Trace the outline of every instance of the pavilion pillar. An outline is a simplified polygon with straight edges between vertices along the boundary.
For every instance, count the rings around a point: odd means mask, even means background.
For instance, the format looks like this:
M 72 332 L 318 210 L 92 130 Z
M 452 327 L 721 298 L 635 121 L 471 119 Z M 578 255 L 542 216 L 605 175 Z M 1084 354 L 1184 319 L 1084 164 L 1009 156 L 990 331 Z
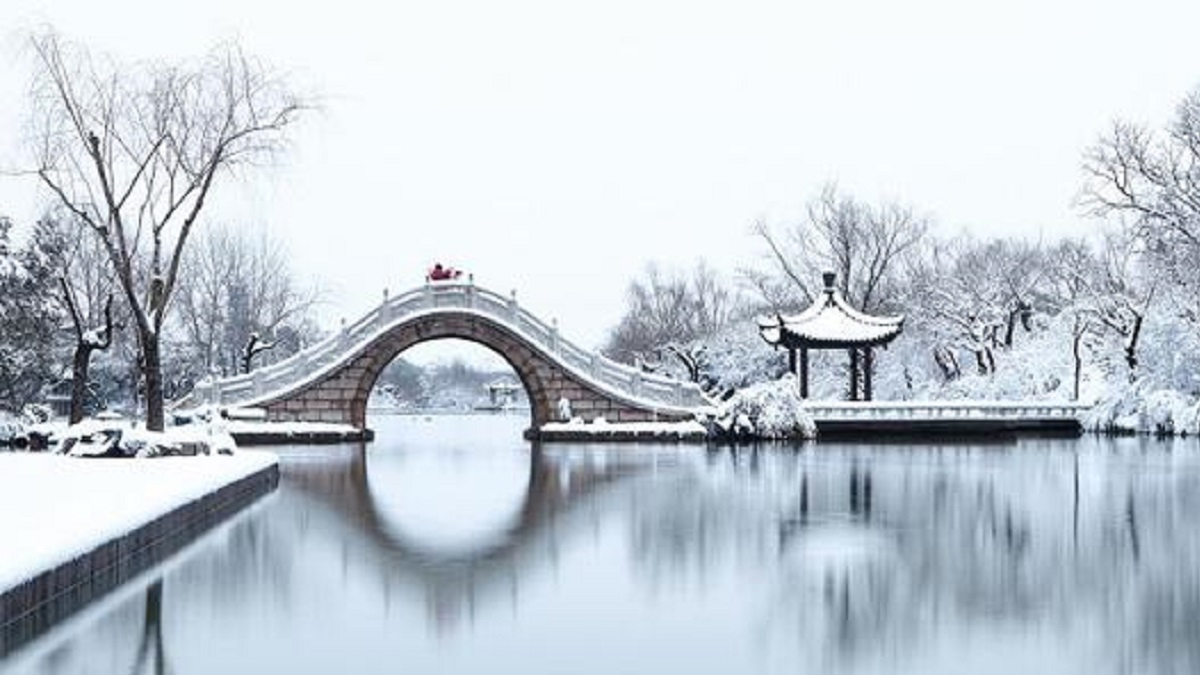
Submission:
M 850 362 L 850 401 L 859 401 L 859 369 L 858 348 L 849 348 Z
M 870 346 L 863 349 L 864 363 L 863 379 L 864 387 L 864 400 L 869 401 L 873 400 L 873 381 L 872 377 L 873 365 L 873 350 Z
M 807 347 L 800 347 L 800 394 L 802 399 L 807 399 L 809 395 L 809 364 L 808 351 Z
M 797 373 L 797 362 L 796 347 L 788 347 L 788 371 L 795 376 Z

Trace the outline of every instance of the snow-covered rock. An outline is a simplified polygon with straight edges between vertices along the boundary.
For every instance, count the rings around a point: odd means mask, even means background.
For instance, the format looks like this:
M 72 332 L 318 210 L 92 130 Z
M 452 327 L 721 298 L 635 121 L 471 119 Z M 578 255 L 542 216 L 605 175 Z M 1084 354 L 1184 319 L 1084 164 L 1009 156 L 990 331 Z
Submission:
M 684 438 L 707 435 L 707 431 L 702 424 L 694 420 L 674 422 L 610 422 L 603 415 L 589 422 L 580 417 L 574 417 L 565 422 L 552 422 L 541 425 L 542 432 L 568 432 L 574 434 L 603 436 L 621 434 Z

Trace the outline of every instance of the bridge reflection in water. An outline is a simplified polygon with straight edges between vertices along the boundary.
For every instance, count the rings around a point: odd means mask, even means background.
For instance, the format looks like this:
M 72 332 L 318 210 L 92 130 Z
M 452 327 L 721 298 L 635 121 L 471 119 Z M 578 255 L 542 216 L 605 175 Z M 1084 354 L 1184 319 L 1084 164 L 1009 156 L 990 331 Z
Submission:
M 803 672 L 847 669 L 859 672 L 1197 672 L 1200 661 L 1200 458 L 1192 445 L 1092 439 L 1023 441 L 1006 445 L 888 446 L 830 444 L 753 452 L 686 448 L 546 446 L 481 442 L 472 451 L 419 438 L 371 447 L 288 451 L 280 493 L 169 569 L 157 587 L 110 605 L 87 625 L 65 626 L 13 662 L 32 672 L 74 673 L 99 658 L 119 672 L 160 662 L 183 672 L 451 671 L 456 672 L 652 671 L 667 663 L 696 672 Z M 486 492 L 468 509 L 466 491 L 449 484 L 455 476 Z M 436 512 L 439 495 L 456 504 L 449 515 Z M 453 430 L 434 421 L 428 433 L 444 437 Z M 395 499 L 395 491 L 417 494 L 408 501 Z M 477 480 L 492 471 L 496 485 Z
M 355 551 L 354 564 L 367 567 L 388 594 L 395 586 L 421 589 L 430 621 L 441 630 L 452 628 L 480 604 L 496 597 L 515 605 L 523 577 L 558 558 L 565 539 L 578 530 L 571 521 L 572 508 L 587 502 L 619 480 L 653 468 L 655 462 L 633 455 L 616 459 L 606 456 L 603 446 L 579 446 L 568 452 L 544 451 L 535 445 L 530 453 L 521 453 L 522 475 L 515 475 L 513 456 L 482 460 L 487 468 L 501 468 L 491 480 L 510 482 L 499 491 L 513 499 L 509 504 L 483 500 L 496 510 L 471 513 L 462 509 L 462 488 L 450 482 L 434 488 L 446 493 L 424 503 L 413 503 L 417 514 L 389 509 L 404 486 L 413 487 L 404 465 L 427 464 L 410 478 L 418 480 L 435 475 L 454 481 L 455 458 L 442 457 L 443 468 L 429 471 L 428 461 L 354 449 L 288 466 L 286 474 L 298 497 L 321 504 L 325 515 L 339 519 L 341 529 Z M 447 525 L 469 531 L 469 539 L 451 532 L 428 532 L 426 537 L 413 536 L 412 532 L 429 528 L 420 515 L 436 518 L 438 508 L 456 509 L 456 521 Z M 476 453 L 457 470 L 471 471 L 482 459 Z

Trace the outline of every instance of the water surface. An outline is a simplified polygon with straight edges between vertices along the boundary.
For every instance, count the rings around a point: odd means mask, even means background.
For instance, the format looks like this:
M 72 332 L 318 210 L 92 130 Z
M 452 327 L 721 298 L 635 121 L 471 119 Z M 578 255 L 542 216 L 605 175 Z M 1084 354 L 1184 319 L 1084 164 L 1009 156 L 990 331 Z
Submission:
M 737 451 L 670 445 L 530 445 L 521 439 L 524 417 L 376 417 L 377 441 L 367 446 L 283 448 L 280 490 L 172 560 L 0 662 L 4 673 L 661 673 L 895 673 L 1200 673 L 1200 453 L 1195 442 L 1160 443 L 1139 439 L 1028 440 L 1009 443 L 933 445 L 822 444 Z

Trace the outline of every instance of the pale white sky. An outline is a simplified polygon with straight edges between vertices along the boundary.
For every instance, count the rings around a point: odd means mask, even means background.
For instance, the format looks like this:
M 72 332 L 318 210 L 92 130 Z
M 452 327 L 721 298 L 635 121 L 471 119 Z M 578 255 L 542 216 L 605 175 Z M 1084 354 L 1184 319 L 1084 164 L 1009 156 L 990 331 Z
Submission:
M 219 39 L 235 38 L 323 98 L 323 110 L 305 123 L 281 167 L 258 174 L 244 188 L 226 182 L 210 216 L 264 223 L 287 237 L 297 265 L 335 290 L 328 317 L 355 317 L 388 287 L 394 291 L 420 283 L 424 268 L 436 259 L 475 271 L 478 282 L 504 292 L 516 287 L 522 302 L 547 318 L 558 317 L 565 336 L 594 347 L 620 316 L 626 284 L 649 258 L 683 265 L 705 256 L 727 271 L 750 260 L 757 249 L 747 230 L 754 220 L 787 221 L 829 179 L 864 199 L 897 198 L 935 216 L 942 229 L 1032 235 L 1083 231 L 1085 224 L 1072 206 L 1083 149 L 1118 115 L 1161 125 L 1185 92 L 1200 82 L 1195 36 L 1200 4 L 1194 0 L 1003 0 L 851 0 L 816 2 L 482 1 L 301 3 L 230 0 L 178 3 L 161 0 L 2 0 L 0 15 L 0 167 L 21 166 L 21 121 L 27 77 L 20 55 L 21 31 L 49 21 L 69 38 L 123 57 L 198 55 Z M 0 177 L 0 211 L 24 222 L 37 216 L 39 199 L 31 181 Z

